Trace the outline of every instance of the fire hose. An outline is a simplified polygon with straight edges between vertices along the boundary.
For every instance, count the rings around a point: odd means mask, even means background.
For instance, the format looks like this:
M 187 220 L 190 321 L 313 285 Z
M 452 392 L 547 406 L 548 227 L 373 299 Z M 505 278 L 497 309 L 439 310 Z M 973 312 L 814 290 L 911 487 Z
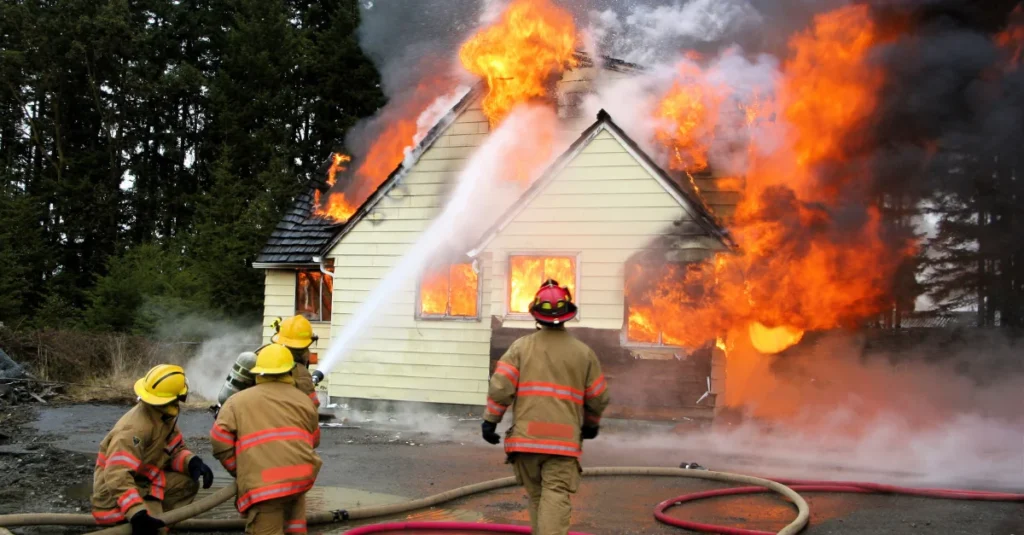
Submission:
M 792 502 L 797 509 L 796 518 L 777 535 L 792 535 L 802 530 L 809 520 L 809 509 L 805 500 L 793 490 L 780 483 L 756 477 L 715 471 L 651 467 L 603 467 L 584 470 L 583 476 L 638 476 L 685 477 L 738 484 L 751 485 L 781 494 Z M 363 507 L 346 511 L 341 510 L 314 512 L 307 515 L 307 523 L 311 525 L 326 524 L 396 515 L 430 507 L 467 496 L 509 487 L 516 486 L 515 477 L 506 477 L 461 487 L 427 497 L 389 505 Z M 174 525 L 176 530 L 214 531 L 243 529 L 246 522 L 244 518 L 226 519 L 197 519 L 193 517 L 210 510 L 235 496 L 236 487 L 232 484 L 203 499 L 181 508 L 170 511 L 159 517 L 169 525 Z M 7 528 L 32 525 L 69 525 L 92 526 L 97 525 L 90 514 L 29 514 L 0 515 L 0 526 Z M 96 535 L 130 535 L 130 525 L 123 524 L 95 532 Z M 516 533 L 519 528 L 503 527 L 505 533 Z M 368 526 L 362 533 L 373 533 Z M 405 523 L 405 529 L 423 529 L 409 527 L 409 523 Z M 376 526 L 377 532 L 388 526 Z M 480 529 L 480 524 L 473 524 L 473 529 Z M 440 526 L 434 523 L 432 530 Z
M 754 485 L 696 492 L 666 500 L 656 506 L 654 514 L 657 520 L 666 524 L 690 530 L 728 535 L 773 535 L 769 532 L 701 523 L 668 516 L 666 510 L 686 503 L 708 498 L 769 492 L 775 492 L 789 499 L 797 509 L 797 518 L 775 534 L 792 535 L 803 529 L 809 521 L 808 503 L 796 492 L 877 493 L 964 500 L 1013 502 L 1024 502 L 1024 494 L 946 489 L 922 489 L 862 482 L 818 481 L 783 479 L 775 481 L 744 475 L 703 470 L 644 467 L 604 467 L 584 470 L 584 476 L 653 476 L 686 477 L 749 485 Z M 428 497 L 390 505 L 366 507 L 345 511 L 341 510 L 316 512 L 307 515 L 308 525 L 328 524 L 402 514 L 476 494 L 517 485 L 514 478 L 506 477 L 462 487 Z M 246 519 L 197 519 L 193 518 L 232 498 L 236 489 L 232 484 L 199 501 L 159 516 L 177 529 L 206 531 L 243 529 Z M 529 527 L 457 522 L 400 522 L 363 526 L 349 531 L 346 535 L 363 535 L 400 530 L 458 530 L 506 533 L 529 533 Z M 0 516 L 0 526 L 9 527 L 36 525 L 70 525 L 95 526 L 95 521 L 90 515 L 72 514 L 16 514 Z M 130 525 L 118 525 L 94 533 L 108 535 L 130 535 Z M 0 535 L 7 535 L 1 527 Z

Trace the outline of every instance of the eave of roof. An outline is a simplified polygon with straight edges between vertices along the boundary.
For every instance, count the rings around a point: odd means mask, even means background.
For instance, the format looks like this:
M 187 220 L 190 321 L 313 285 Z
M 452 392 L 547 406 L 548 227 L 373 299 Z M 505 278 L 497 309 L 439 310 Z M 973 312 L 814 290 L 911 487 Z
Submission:
M 487 246 L 525 207 L 529 205 L 558 174 L 574 158 L 602 131 L 607 131 L 625 145 L 629 152 L 675 198 L 680 205 L 707 234 L 718 241 L 727 249 L 731 250 L 736 247 L 728 233 L 708 211 L 699 199 L 695 199 L 692 193 L 684 189 L 659 166 L 615 123 L 603 108 L 598 114 L 596 122 L 586 129 L 581 134 L 545 171 L 503 215 L 500 219 L 485 232 L 472 250 L 467 253 L 471 258 L 479 255 Z

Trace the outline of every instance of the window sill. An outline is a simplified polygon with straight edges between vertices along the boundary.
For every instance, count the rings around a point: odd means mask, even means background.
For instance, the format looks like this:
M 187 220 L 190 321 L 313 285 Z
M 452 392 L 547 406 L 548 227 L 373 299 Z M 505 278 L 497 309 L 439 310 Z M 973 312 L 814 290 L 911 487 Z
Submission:
M 469 317 L 447 316 L 422 316 L 418 315 L 413 318 L 417 321 L 436 322 L 461 322 L 465 323 L 474 322 L 480 323 L 481 319 L 480 317 Z

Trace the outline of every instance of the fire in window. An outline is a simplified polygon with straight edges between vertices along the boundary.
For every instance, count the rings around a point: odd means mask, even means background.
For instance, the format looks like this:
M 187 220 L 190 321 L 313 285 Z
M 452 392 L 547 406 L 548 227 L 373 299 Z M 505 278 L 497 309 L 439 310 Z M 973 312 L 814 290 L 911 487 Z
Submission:
M 554 279 L 561 285 L 567 287 L 575 300 L 577 283 L 576 278 L 576 261 L 575 257 L 509 256 L 509 313 L 528 313 L 534 297 L 541 284 L 548 279 Z
M 333 279 L 323 273 L 318 269 L 297 270 L 296 297 L 296 314 L 301 315 L 312 321 L 330 321 L 331 317 L 333 288 Z
M 424 273 L 420 285 L 420 316 L 428 317 L 478 318 L 478 298 L 479 294 L 478 275 L 470 263 L 437 265 Z
M 705 333 L 694 333 L 684 317 L 689 305 L 700 299 L 703 286 L 701 264 L 671 264 L 652 265 L 637 263 L 631 263 L 626 265 L 625 290 L 626 318 L 625 330 L 626 340 L 631 343 L 684 347 L 695 347 L 701 344 Z

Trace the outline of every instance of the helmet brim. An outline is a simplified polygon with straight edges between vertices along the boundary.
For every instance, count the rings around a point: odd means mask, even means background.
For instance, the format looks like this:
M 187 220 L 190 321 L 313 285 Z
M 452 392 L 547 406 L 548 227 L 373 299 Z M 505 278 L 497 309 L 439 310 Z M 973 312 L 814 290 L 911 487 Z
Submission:
M 254 375 L 284 375 L 290 373 L 294 369 L 295 365 L 294 362 L 291 366 L 285 367 L 266 368 L 258 366 L 254 367 L 249 372 Z
M 563 314 L 555 316 L 550 316 L 542 314 L 535 310 L 530 311 L 531 315 L 538 321 L 542 323 L 553 324 L 562 324 L 575 318 L 578 312 L 578 310 L 574 304 L 570 303 L 569 304 L 567 312 Z

